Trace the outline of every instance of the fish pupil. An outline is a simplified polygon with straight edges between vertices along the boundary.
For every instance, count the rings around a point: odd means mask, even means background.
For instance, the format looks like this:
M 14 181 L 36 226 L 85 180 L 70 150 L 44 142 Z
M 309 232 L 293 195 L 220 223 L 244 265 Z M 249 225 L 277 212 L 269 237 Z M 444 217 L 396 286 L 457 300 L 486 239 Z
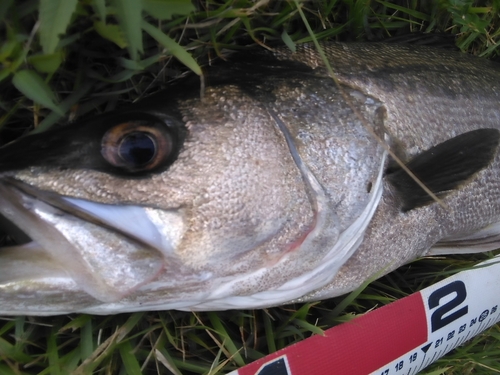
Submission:
M 125 161 L 129 166 L 133 166 L 135 167 L 144 165 L 150 162 L 156 156 L 156 143 L 150 135 L 144 132 L 132 132 L 123 137 L 119 146 L 119 154 L 123 161 Z

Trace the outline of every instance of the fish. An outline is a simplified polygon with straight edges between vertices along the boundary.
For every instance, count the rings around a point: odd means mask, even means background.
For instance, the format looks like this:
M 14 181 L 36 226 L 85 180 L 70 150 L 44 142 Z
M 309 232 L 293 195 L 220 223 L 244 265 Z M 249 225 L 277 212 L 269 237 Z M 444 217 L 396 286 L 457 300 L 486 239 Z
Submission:
M 496 63 L 458 52 L 422 46 L 375 43 L 326 43 L 322 47 L 338 81 L 333 80 L 319 52 L 310 45 L 298 45 L 296 53 L 282 47 L 269 51 L 250 50 L 230 56 L 227 61 L 206 68 L 203 96 L 197 78 L 186 78 L 139 102 L 42 133 L 25 136 L 0 148 L 0 209 L 2 229 L 17 242 L 0 248 L 0 315 L 54 315 L 78 312 L 98 315 L 171 309 L 194 311 L 258 308 L 325 299 L 346 293 L 421 256 L 488 251 L 500 247 L 500 153 L 500 71 Z M 413 178 L 397 160 L 413 171 Z

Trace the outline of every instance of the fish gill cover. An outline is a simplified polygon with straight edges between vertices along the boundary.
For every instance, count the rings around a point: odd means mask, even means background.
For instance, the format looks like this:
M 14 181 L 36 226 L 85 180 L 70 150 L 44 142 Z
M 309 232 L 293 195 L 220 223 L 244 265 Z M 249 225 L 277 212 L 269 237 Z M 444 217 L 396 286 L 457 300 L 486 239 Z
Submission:
M 303 2 L 281 1 L 211 1 L 205 2 L 146 0 L 84 1 L 72 0 L 8 1 L 0 3 L 0 30 L 3 42 L 0 48 L 0 143 L 5 144 L 29 132 L 42 132 L 50 128 L 127 105 L 165 88 L 169 82 L 187 74 L 203 77 L 203 67 L 225 58 L 228 50 L 239 50 L 249 47 L 264 49 L 278 45 L 294 46 L 312 40 L 297 9 L 302 9 L 317 38 L 324 40 L 376 42 L 391 37 L 413 43 L 439 45 L 444 48 L 455 48 L 488 58 L 496 59 L 499 30 L 498 3 L 482 1 L 401 2 L 397 1 L 319 1 Z M 467 268 L 492 254 L 425 259 L 403 267 L 353 294 L 316 303 L 297 304 L 265 310 L 195 313 L 173 311 L 138 313 L 99 317 L 81 314 L 51 318 L 25 317 L 5 318 L 0 321 L 0 372 L 7 374 L 167 373 L 180 374 L 208 374 L 225 373 L 303 338 L 420 289 L 459 269 Z M 429 373 L 461 374 L 465 373 L 488 374 L 499 371 L 497 326 L 458 349 L 425 371 Z M 13 239 L 3 234 L 2 245 L 12 243 Z

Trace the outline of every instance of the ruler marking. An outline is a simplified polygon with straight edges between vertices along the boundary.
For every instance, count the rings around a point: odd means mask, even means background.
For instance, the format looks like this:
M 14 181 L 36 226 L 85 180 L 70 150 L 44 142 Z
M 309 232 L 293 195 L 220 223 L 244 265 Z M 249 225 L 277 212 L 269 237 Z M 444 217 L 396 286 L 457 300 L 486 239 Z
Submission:
M 424 368 L 428 366 L 428 365 L 432 363 L 433 362 L 429 359 L 431 358 L 427 358 L 425 364 L 425 366 L 421 367 L 419 370 Z
M 457 346 L 459 346 L 463 344 L 466 340 L 465 341 L 465 337 L 462 336 L 457 342 Z
M 288 375 L 306 375 L 312 373 L 319 375 L 330 375 L 333 369 L 338 373 L 347 373 L 351 375 L 364 375 L 368 373 L 376 375 L 414 375 L 445 354 L 469 340 L 500 320 L 499 299 L 495 296 L 491 298 L 495 291 L 490 285 L 500 285 L 500 262 L 492 265 L 464 271 L 409 296 L 335 327 L 326 331 L 324 336 L 316 335 L 241 368 L 229 375 L 265 375 L 270 373 Z M 268 365 L 281 365 L 280 372 L 268 372 L 274 368 Z M 480 263 L 484 266 L 492 261 Z
M 472 330 L 469 330 L 466 336 L 466 340 L 465 341 L 469 340 L 472 334 Z

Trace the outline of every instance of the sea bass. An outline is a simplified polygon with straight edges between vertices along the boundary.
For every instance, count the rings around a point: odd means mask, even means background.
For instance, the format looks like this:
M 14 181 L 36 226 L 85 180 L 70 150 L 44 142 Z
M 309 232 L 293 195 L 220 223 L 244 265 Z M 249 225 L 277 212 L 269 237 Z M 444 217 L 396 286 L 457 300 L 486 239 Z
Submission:
M 290 302 L 324 299 L 352 291 L 368 279 L 379 276 L 423 255 L 485 251 L 499 247 L 500 235 L 500 70 L 495 63 L 456 52 L 405 45 L 367 44 L 325 44 L 323 48 L 340 84 L 334 83 L 317 51 L 309 45 L 299 46 L 296 54 L 284 49 L 235 55 L 230 62 L 207 69 L 206 88 L 200 98 L 199 82 L 184 81 L 137 104 L 41 134 L 27 136 L 0 148 L 0 213 L 7 231 L 19 244 L 0 248 L 0 314 L 50 315 L 77 312 L 100 314 L 159 309 L 214 310 L 269 307 Z M 437 203 L 390 157 L 384 143 L 441 201 Z

